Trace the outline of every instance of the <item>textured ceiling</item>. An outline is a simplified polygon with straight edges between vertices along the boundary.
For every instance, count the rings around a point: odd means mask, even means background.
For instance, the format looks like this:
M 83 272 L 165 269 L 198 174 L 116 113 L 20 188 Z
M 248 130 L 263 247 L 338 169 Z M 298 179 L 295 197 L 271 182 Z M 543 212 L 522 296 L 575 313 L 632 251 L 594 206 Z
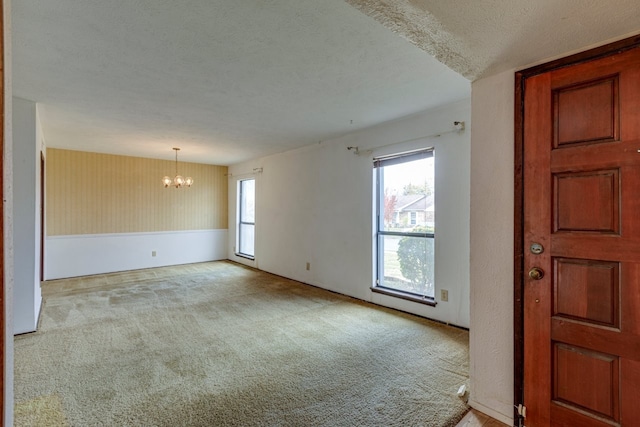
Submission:
M 174 0 L 20 0 L 12 3 L 14 95 L 41 103 L 41 121 L 48 146 L 90 151 L 172 159 L 172 146 L 181 146 L 180 160 L 227 164 L 308 144 L 470 96 L 470 82 L 342 0 L 193 0 L 181 3 Z
M 17 0 L 12 5 L 14 95 L 40 103 L 41 119 L 47 144 L 52 147 L 172 159 L 172 146 L 181 146 L 180 160 L 228 164 L 312 143 L 470 96 L 470 80 L 531 63 L 640 30 L 640 8 L 635 1 L 617 0 L 613 8 L 611 2 L 584 0 L 490 0 L 482 2 L 471 0 L 194 0 L 179 2 L 172 0 Z
M 640 3 L 636 0 L 602 1 L 598 0 L 496 0 L 344 0 L 436 58 L 472 81 L 508 69 L 520 67 L 598 43 L 640 31 Z

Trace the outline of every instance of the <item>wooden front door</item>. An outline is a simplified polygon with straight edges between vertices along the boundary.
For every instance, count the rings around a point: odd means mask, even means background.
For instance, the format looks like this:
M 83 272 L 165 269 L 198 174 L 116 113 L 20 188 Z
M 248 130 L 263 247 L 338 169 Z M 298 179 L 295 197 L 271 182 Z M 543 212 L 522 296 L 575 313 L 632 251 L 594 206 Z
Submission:
M 551 426 L 640 426 L 640 47 L 635 49 L 528 77 L 524 84 L 523 138 L 524 198 L 523 270 L 524 280 L 524 399 L 526 427 Z

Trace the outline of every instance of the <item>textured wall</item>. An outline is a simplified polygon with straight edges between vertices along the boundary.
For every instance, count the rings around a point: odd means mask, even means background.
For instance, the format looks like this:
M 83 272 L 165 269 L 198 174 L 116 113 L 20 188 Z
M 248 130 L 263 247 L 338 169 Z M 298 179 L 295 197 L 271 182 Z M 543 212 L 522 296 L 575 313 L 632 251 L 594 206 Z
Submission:
M 184 176 L 191 176 L 195 182 L 193 187 L 180 189 L 164 188 L 161 182 L 162 176 L 175 174 L 175 163 L 171 161 L 112 155 L 48 148 L 47 152 L 46 175 L 46 219 L 48 236 L 65 235 L 216 229 L 227 229 L 227 167 L 179 162 L 178 172 Z
M 40 177 L 40 160 L 42 145 L 42 136 L 36 103 L 16 97 L 12 101 L 13 116 L 12 120 L 13 130 L 13 192 L 19 197 L 14 197 L 13 210 L 14 220 L 13 224 L 14 242 L 14 334 L 36 331 L 41 305 L 40 270 L 40 193 L 39 189 Z
M 2 250 L 0 250 L 2 276 L 4 293 L 0 302 L 3 306 L 4 322 L 0 327 L 5 327 L 0 339 L 4 340 L 2 348 L 3 356 L 0 368 L 3 372 L 2 395 L 3 414 L 0 424 L 9 426 L 13 424 L 13 415 L 14 393 L 13 388 L 14 376 L 13 327 L 14 318 L 13 305 L 14 276 L 13 271 L 14 258 L 13 221 L 13 171 L 12 100 L 12 93 L 13 89 L 12 78 L 11 0 L 2 0 L 1 13 L 2 25 L 0 29 L 4 41 L 0 48 L 0 83 L 2 99 L 0 125 L 2 129 L 2 142 L 0 146 L 2 153 L 2 166 L 0 171 L 2 178 L 3 207 L 0 212 L 3 216 L 2 224 L 3 228 L 2 239 Z
M 471 406 L 512 426 L 513 414 L 513 368 L 514 364 L 513 347 L 513 300 L 514 180 L 514 70 L 473 82 L 472 91 L 471 171 L 471 231 L 470 236 L 471 258 L 471 271 L 479 274 L 471 274 L 471 314 L 470 347 Z

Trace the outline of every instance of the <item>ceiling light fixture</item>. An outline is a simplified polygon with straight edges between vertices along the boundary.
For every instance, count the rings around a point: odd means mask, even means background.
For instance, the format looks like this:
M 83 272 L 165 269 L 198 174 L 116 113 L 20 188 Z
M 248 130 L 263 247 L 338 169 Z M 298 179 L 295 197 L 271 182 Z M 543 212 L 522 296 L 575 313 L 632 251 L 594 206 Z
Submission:
M 175 186 L 176 188 L 180 188 L 184 186 L 189 187 L 194 183 L 193 179 L 190 177 L 185 178 L 178 174 L 178 154 L 179 148 L 174 147 L 173 150 L 175 150 L 175 154 L 176 174 L 172 180 L 169 176 L 165 176 L 162 180 L 165 188 L 171 186 Z

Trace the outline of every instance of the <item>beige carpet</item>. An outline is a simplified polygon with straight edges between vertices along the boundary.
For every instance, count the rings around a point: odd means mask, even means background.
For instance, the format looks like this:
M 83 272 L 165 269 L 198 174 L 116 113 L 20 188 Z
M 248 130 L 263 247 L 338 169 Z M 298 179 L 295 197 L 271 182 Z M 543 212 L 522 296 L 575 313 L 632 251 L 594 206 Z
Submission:
M 468 380 L 468 332 L 359 301 L 228 262 L 217 262 L 48 282 L 43 285 L 45 300 L 39 332 L 15 338 L 15 377 L 16 425 L 132 426 L 455 426 L 468 408 L 456 395 L 457 388 Z

